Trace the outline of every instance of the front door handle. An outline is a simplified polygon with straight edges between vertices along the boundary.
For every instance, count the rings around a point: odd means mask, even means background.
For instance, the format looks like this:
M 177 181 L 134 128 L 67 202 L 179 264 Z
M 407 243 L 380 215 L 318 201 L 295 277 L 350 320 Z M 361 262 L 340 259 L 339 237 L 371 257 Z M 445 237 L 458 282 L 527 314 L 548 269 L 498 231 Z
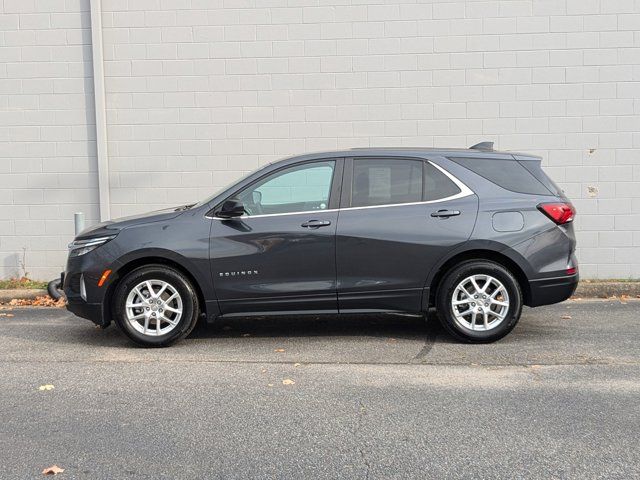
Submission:
M 301 225 L 302 227 L 315 229 L 317 228 L 331 225 L 331 222 L 326 220 L 309 220 Z
M 447 218 L 460 215 L 461 212 L 458 210 L 438 210 L 438 211 L 431 213 L 431 217 L 443 218 Z

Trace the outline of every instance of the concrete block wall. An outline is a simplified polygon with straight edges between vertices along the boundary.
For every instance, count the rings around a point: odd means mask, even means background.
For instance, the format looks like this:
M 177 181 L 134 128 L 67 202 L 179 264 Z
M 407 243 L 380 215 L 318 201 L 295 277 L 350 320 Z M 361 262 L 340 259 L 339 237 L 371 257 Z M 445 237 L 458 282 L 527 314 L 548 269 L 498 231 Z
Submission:
M 88 1 L 60 0 L 3 0 L 0 4 L 0 278 L 25 274 L 36 279 L 51 279 L 64 267 L 67 243 L 73 239 L 73 212 L 84 211 L 90 223 L 98 219 L 93 98 L 90 27 Z
M 348 147 L 408 145 L 465 147 L 482 140 L 494 140 L 498 147 L 542 154 L 546 169 L 574 201 L 579 211 L 577 224 L 582 277 L 594 278 L 640 278 L 640 2 L 636 0 L 462 0 L 440 1 L 357 0 L 103 0 L 104 50 L 112 217 L 197 200 L 261 164 L 291 154 Z M 34 27 L 31 15 L 48 2 L 4 0 L 4 4 L 31 11 L 19 13 L 15 32 Z M 74 9 L 81 30 L 86 30 L 86 3 L 66 1 L 63 7 Z M 2 146 L 4 159 L 19 141 L 13 139 Z M 4 88 L 20 94 L 24 84 L 8 84 Z M 81 106 L 72 92 L 66 107 Z M 15 207 L 17 189 L 10 188 L 10 204 Z M 4 218 L 15 229 L 16 217 Z

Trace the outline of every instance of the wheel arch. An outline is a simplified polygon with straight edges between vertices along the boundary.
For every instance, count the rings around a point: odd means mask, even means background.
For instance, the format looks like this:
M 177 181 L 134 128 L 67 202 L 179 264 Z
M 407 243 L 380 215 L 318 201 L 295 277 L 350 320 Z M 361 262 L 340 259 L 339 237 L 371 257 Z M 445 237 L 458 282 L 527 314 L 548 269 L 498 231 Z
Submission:
M 195 275 L 186 267 L 175 259 L 155 254 L 155 255 L 142 256 L 130 259 L 124 262 L 113 274 L 115 274 L 114 280 L 110 283 L 105 294 L 104 304 L 104 318 L 110 322 L 112 318 L 112 314 L 111 307 L 114 294 L 121 280 L 129 273 L 141 267 L 152 265 L 162 265 L 172 268 L 185 276 L 191 283 L 197 295 L 201 314 L 204 314 L 206 319 L 207 309 L 207 305 L 202 288 Z
M 427 286 L 429 286 L 429 306 L 435 305 L 435 300 L 439 286 L 445 274 L 457 265 L 465 261 L 472 260 L 488 260 L 499 264 L 508 269 L 515 277 L 519 285 L 522 292 L 524 305 L 529 305 L 531 300 L 531 290 L 527 274 L 525 270 L 517 260 L 512 257 L 516 257 L 517 253 L 506 250 L 499 251 L 486 248 L 480 248 L 476 247 L 467 249 L 460 251 L 445 259 L 432 271 L 430 277 L 427 281 Z

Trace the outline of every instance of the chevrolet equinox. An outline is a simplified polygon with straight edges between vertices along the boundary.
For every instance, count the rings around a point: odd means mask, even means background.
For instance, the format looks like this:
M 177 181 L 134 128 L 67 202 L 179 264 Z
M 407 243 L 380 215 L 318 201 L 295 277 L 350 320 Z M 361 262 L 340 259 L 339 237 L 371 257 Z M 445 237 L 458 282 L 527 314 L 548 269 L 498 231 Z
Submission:
M 573 222 L 576 210 L 561 190 L 542 170 L 539 156 L 494 151 L 490 142 L 484 142 L 468 149 L 371 148 L 303 155 L 271 163 L 199 203 L 101 223 L 81 232 L 70 245 L 63 283 L 70 311 L 106 328 L 113 320 L 133 342 L 147 346 L 166 346 L 191 333 L 199 318 L 211 321 L 219 317 L 292 314 L 399 313 L 423 315 L 434 306 L 444 328 L 459 340 L 476 343 L 492 342 L 510 333 L 520 318 L 523 305 L 533 307 L 562 301 L 573 295 L 578 279 Z

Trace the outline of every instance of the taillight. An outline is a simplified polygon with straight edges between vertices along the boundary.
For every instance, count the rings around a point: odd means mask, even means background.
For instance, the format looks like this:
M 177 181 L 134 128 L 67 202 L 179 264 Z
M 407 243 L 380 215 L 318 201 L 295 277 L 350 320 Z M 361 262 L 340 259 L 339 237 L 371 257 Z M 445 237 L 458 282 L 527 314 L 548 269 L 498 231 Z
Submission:
M 569 202 L 560 202 L 556 203 L 543 203 L 538 205 L 537 208 L 548 217 L 557 224 L 560 225 L 570 222 L 574 219 L 576 212 L 575 207 Z

